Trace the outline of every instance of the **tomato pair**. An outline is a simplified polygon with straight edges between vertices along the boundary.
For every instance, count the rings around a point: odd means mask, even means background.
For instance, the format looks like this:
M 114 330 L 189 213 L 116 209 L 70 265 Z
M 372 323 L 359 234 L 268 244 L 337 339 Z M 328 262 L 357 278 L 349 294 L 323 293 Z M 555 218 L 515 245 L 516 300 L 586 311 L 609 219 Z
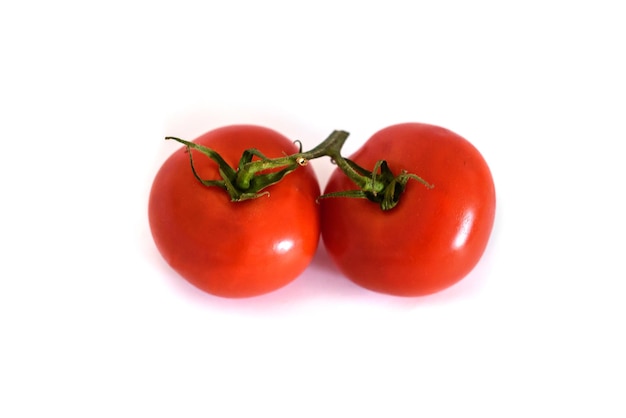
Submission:
M 149 222 L 156 246 L 169 265 L 192 284 L 209 293 L 226 297 L 246 297 L 259 295 L 278 289 L 298 277 L 310 263 L 316 251 L 320 234 L 331 257 L 342 272 L 357 284 L 378 292 L 406 296 L 426 295 L 446 288 L 460 280 L 476 265 L 486 246 L 492 228 L 495 211 L 495 191 L 489 168 L 480 154 L 468 141 L 450 131 L 430 125 L 409 123 L 389 127 L 378 132 L 350 158 L 351 162 L 371 170 L 381 160 L 385 160 L 392 171 L 405 171 L 419 175 L 435 187 L 431 188 L 410 180 L 396 208 L 386 211 L 366 199 L 331 197 L 319 200 L 320 188 L 310 165 L 297 168 L 267 189 L 267 193 L 257 198 L 233 203 L 226 192 L 218 187 L 206 187 L 198 179 L 217 179 L 223 174 L 215 163 L 194 149 L 179 149 L 163 164 L 154 181 L 149 199 Z M 293 142 L 273 130 L 257 126 L 238 125 L 212 130 L 193 141 L 218 152 L 229 165 L 236 167 L 244 150 L 255 149 L 268 158 L 278 158 L 300 152 Z M 338 168 L 331 176 L 324 194 L 356 189 L 355 184 Z M 194 169 L 190 169 L 190 151 Z

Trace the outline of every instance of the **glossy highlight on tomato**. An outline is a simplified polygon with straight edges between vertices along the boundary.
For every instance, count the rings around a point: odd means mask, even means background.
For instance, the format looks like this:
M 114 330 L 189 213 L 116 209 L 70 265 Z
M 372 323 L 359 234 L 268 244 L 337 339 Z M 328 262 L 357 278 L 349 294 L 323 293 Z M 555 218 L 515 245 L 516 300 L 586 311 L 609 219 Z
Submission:
M 380 160 L 386 160 L 390 168 L 397 173 L 403 170 L 416 174 L 435 187 L 429 188 L 416 181 L 409 181 L 398 205 L 393 210 L 385 211 L 366 199 L 330 198 L 321 200 L 322 238 L 329 255 L 344 275 L 359 285 L 374 291 L 399 296 L 420 296 L 438 292 L 458 282 L 476 266 L 486 247 L 493 227 L 496 203 L 495 188 L 489 167 L 477 149 L 464 138 L 446 129 L 432 125 L 417 123 L 406 123 L 387 127 L 374 134 L 350 159 L 362 167 L 372 167 Z M 354 183 L 340 170 L 334 170 L 323 193 L 330 193 L 355 189 Z
M 266 189 L 267 193 L 258 198 L 233 203 L 224 189 L 217 187 L 206 187 L 193 175 L 187 150 L 183 147 L 172 154 L 158 171 L 151 188 L 148 210 L 150 227 L 157 249 L 172 268 L 193 285 L 204 291 L 218 296 L 234 298 L 257 296 L 281 288 L 299 276 L 311 261 L 318 245 L 320 227 L 319 206 L 316 202 L 320 189 L 312 166 L 301 167 Z M 270 159 L 296 153 L 299 149 L 293 142 L 277 132 L 267 128 L 253 125 L 233 125 L 212 130 L 192 141 L 217 151 L 230 165 L 236 167 L 244 149 L 256 148 Z M 216 163 L 195 150 L 191 150 L 197 174 L 204 179 L 220 179 Z

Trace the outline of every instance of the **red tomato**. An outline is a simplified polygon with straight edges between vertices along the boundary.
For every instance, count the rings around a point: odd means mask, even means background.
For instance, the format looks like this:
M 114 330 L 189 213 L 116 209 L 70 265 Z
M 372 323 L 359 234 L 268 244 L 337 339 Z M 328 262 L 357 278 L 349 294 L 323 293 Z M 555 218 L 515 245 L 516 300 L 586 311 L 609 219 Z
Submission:
M 314 171 L 310 166 L 300 167 L 266 190 L 270 195 L 240 202 L 231 202 L 227 192 L 220 188 L 203 186 L 193 175 L 188 155 L 183 147 L 167 159 L 157 174 L 152 186 L 149 202 L 149 222 L 155 243 L 162 256 L 171 267 L 192 284 L 206 292 L 223 297 L 249 297 L 273 291 L 291 282 L 308 266 L 316 250 L 319 239 L 319 205 L 315 204 L 320 190 Z M 295 144 L 275 131 L 257 126 L 239 125 L 220 128 L 206 133 L 194 141 L 218 152 L 232 167 L 236 167 L 244 149 L 256 148 L 270 158 L 280 157 L 299 151 Z M 194 166 L 202 179 L 220 179 L 216 163 L 193 149 Z
M 382 211 L 379 206 L 365 199 L 345 198 L 321 199 L 322 237 L 329 254 L 342 272 L 354 282 L 373 291 L 402 296 L 415 296 L 431 294 L 453 285 L 469 273 L 477 263 L 485 250 L 493 225 L 495 213 L 495 190 L 490 170 L 478 150 L 462 137 L 444 128 L 418 123 L 407 123 L 388 127 L 376 133 L 350 159 L 370 171 L 378 160 L 386 160 L 396 176 L 402 169 L 418 175 L 434 186 L 431 190 L 415 180 L 410 180 L 397 206 L 390 211 Z M 354 183 L 337 169 L 330 177 L 324 193 L 356 189 Z

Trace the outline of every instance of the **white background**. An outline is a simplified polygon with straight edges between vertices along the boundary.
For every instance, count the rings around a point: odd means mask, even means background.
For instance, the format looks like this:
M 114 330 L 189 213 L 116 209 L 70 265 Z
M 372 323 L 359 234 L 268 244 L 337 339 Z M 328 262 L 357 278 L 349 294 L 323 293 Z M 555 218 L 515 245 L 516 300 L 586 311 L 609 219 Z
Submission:
M 565 416 L 626 417 L 624 220 L 624 142 L 626 138 L 626 15 L 620 1 L 431 2 L 264 1 L 60 2 L 6 1 L 0 7 L 0 192 L 0 417 L 106 417 L 119 416 L 242 417 Z M 337 274 L 322 248 L 306 274 L 276 293 L 248 300 L 226 300 L 200 293 L 174 274 L 155 251 L 147 223 L 147 198 L 153 175 L 177 145 L 162 140 L 167 134 L 191 139 L 213 128 L 234 123 L 260 123 L 312 147 L 337 128 L 351 132 L 344 152 L 352 153 L 376 130 L 406 120 L 439 124 L 464 136 L 477 146 L 492 168 L 498 195 L 497 220 L 490 244 L 478 267 L 463 282 L 441 293 L 423 298 L 394 298 L 365 291 Z M 330 164 L 314 163 L 322 185 L 328 177 Z

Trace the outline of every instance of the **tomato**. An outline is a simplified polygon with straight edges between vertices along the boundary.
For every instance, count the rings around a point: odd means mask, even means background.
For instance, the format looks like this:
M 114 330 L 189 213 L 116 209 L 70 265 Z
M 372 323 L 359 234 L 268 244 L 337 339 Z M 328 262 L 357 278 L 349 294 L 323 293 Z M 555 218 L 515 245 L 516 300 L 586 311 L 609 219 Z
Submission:
M 350 159 L 360 166 L 371 170 L 378 160 L 385 160 L 396 175 L 402 170 L 418 175 L 435 187 L 429 188 L 411 179 L 396 208 L 383 212 L 379 206 L 366 199 L 335 197 L 321 200 L 322 238 L 330 257 L 347 277 L 359 285 L 374 291 L 401 296 L 420 296 L 440 291 L 458 282 L 474 268 L 486 248 L 494 222 L 496 200 L 493 179 L 487 164 L 477 149 L 462 137 L 444 128 L 421 123 L 406 123 L 388 127 L 374 134 Z M 355 185 L 344 173 L 337 169 L 331 174 L 324 193 L 356 189 Z
M 149 223 L 156 247 L 167 263 L 186 280 L 203 291 L 219 296 L 236 298 L 256 296 L 278 289 L 295 279 L 308 265 L 317 249 L 320 227 L 319 206 L 316 202 L 320 189 L 312 166 L 300 167 L 266 190 L 270 194 L 249 200 L 233 203 L 226 191 L 218 187 L 206 187 L 193 175 L 188 154 L 184 146 L 168 158 L 158 172 L 152 185 L 149 200 Z M 263 127 L 248 125 L 235 125 L 212 130 L 193 141 L 217 151 L 232 167 L 236 167 L 243 151 L 254 147 L 271 159 L 298 152 L 298 147 L 288 139 L 275 131 Z M 196 171 L 202 179 L 220 179 L 217 163 L 195 150 L 191 150 Z

